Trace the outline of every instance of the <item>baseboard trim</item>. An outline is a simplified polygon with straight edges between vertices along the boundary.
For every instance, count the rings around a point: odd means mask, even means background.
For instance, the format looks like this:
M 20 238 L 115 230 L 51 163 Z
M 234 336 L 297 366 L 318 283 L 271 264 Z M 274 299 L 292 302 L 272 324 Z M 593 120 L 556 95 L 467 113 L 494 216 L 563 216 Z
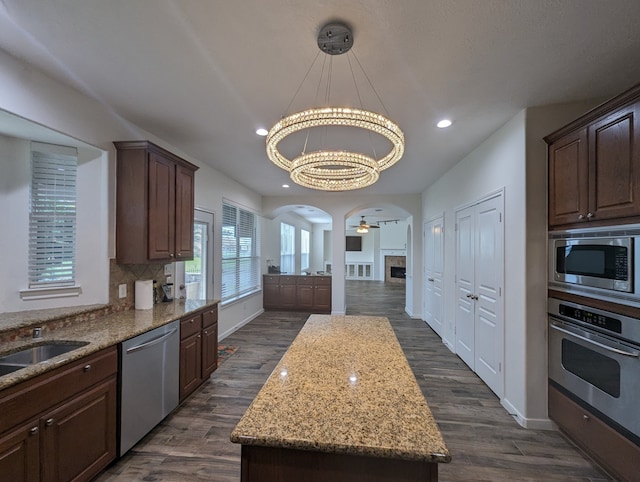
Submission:
M 219 335 L 218 339 L 220 341 L 227 337 L 247 324 L 256 318 L 263 313 L 264 313 L 264 309 L 262 309 L 245 319 Z
M 526 418 L 504 397 L 500 402 L 503 407 L 514 418 L 518 424 L 527 429 L 546 430 L 557 430 L 555 425 L 549 418 Z

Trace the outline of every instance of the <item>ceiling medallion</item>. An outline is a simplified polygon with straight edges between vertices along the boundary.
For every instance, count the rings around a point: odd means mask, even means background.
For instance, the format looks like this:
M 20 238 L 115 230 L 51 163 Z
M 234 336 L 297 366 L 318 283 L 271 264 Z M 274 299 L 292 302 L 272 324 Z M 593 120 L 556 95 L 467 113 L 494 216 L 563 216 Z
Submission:
M 360 108 L 340 107 L 316 107 L 285 116 L 271 128 L 266 138 L 266 152 L 270 160 L 279 167 L 290 172 L 291 179 L 299 185 L 313 189 L 328 191 L 344 191 L 362 188 L 373 184 L 378 180 L 381 171 L 394 165 L 404 154 L 404 135 L 401 129 L 386 116 Z M 391 150 L 379 159 L 372 148 L 373 155 L 337 148 L 324 148 L 311 152 L 306 152 L 307 141 L 300 155 L 291 159 L 282 154 L 278 144 L 293 133 L 307 130 L 307 139 L 309 130 L 315 128 L 324 128 L 328 126 L 358 128 L 383 136 L 391 143 Z M 330 56 L 344 54 L 351 51 L 353 44 L 353 35 L 350 29 L 343 24 L 329 23 L 321 29 L 317 39 L 320 50 Z M 326 93 L 330 92 L 331 66 L 327 78 Z M 352 68 L 351 75 L 355 83 L 355 76 Z M 357 66 L 362 67 L 356 57 Z M 355 87 L 360 99 L 357 83 Z M 380 98 L 368 81 L 379 100 Z M 363 70 L 365 78 L 369 79 Z

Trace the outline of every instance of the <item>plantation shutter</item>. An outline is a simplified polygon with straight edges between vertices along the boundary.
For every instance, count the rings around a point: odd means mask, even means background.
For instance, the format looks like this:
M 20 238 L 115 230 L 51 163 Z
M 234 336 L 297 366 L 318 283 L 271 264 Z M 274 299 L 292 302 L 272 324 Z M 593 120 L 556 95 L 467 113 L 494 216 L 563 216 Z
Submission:
M 67 286 L 75 284 L 76 224 L 77 166 L 77 150 L 74 148 L 31 142 L 31 160 L 32 174 L 30 200 L 28 277 L 30 288 L 53 286 Z
M 221 297 L 223 302 L 238 298 L 259 289 L 260 262 L 259 253 L 259 231 L 258 227 L 259 217 L 253 212 L 246 210 L 227 201 L 223 201 L 222 251 L 222 290 Z

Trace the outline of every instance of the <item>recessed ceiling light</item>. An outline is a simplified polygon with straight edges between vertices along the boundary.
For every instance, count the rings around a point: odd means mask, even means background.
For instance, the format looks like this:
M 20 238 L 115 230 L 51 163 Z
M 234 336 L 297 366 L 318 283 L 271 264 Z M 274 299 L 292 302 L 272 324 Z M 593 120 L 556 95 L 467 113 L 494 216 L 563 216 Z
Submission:
M 256 130 L 256 134 L 260 136 L 267 136 L 268 132 L 267 130 L 263 128 L 260 128 Z
M 287 184 L 283 184 L 282 187 L 284 188 L 288 188 L 291 187 Z
M 452 125 L 452 121 L 451 121 L 447 119 L 443 119 L 438 122 L 437 125 L 438 128 L 444 128 L 448 127 Z

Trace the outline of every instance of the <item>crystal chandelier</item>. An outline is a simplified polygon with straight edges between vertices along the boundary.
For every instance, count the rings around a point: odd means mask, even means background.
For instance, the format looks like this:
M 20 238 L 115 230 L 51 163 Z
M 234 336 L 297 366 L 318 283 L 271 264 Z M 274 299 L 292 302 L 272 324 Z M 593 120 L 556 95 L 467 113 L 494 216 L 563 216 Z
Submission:
M 343 191 L 363 188 L 372 184 L 378 180 L 381 171 L 394 165 L 404 154 L 404 135 L 401 129 L 386 116 L 360 108 L 338 107 L 317 107 L 285 116 L 270 129 L 266 138 L 266 152 L 270 160 L 279 167 L 289 172 L 292 180 L 299 185 L 313 189 L 328 191 Z M 383 157 L 377 157 L 374 148 L 371 155 L 342 148 L 324 148 L 306 153 L 309 129 L 329 127 L 327 126 L 354 128 L 361 129 L 384 137 L 389 141 L 391 148 Z M 353 36 L 351 30 L 345 24 L 331 23 L 324 26 L 320 31 L 317 39 L 320 50 L 330 56 L 344 54 L 350 51 L 353 44 Z M 291 160 L 284 155 L 278 147 L 281 141 L 299 131 L 307 131 L 307 136 L 301 154 Z M 359 99 L 361 98 L 352 68 L 351 72 Z M 326 91 L 330 91 L 331 78 L 329 72 Z

